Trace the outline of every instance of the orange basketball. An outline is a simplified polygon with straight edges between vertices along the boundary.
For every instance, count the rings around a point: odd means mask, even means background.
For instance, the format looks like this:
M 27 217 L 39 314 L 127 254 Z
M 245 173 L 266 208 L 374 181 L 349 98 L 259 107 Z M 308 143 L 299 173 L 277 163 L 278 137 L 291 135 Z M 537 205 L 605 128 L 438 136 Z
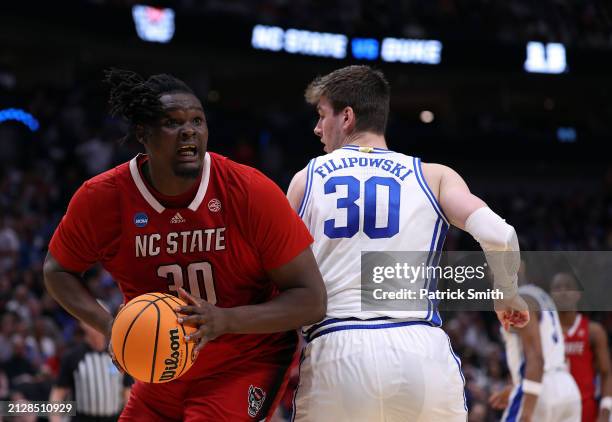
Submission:
M 136 379 L 150 383 L 162 383 L 176 379 L 188 371 L 194 361 L 193 351 L 196 343 L 184 341 L 184 336 L 194 332 L 195 328 L 181 325 L 177 321 L 178 314 L 173 310 L 178 306 L 184 306 L 185 302 L 177 297 L 163 293 L 147 293 L 134 298 L 121 309 L 113 323 L 111 341 L 116 360 L 125 371 Z

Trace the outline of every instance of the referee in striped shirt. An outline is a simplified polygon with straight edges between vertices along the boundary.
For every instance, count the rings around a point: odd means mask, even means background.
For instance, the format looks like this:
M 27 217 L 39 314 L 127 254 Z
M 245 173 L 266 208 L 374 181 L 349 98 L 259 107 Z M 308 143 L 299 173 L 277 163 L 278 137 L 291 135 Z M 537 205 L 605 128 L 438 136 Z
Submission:
M 80 323 L 84 333 L 84 343 L 77 345 L 66 352 L 61 362 L 59 376 L 50 394 L 50 401 L 58 401 L 67 400 L 71 394 L 72 399 L 76 401 L 76 417 L 72 420 L 87 422 L 104 422 L 117 420 L 129 396 L 130 388 L 133 381 L 128 375 L 124 375 L 116 368 L 107 352 L 105 336 L 86 324 Z M 50 416 L 50 422 L 58 422 L 62 420 L 59 416 Z

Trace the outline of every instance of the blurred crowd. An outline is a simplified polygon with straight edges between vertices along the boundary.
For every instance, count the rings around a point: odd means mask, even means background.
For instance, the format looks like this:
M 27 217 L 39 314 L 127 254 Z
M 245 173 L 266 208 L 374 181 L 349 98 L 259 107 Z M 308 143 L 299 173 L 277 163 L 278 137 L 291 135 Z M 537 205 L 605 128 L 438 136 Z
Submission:
M 103 100 L 80 91 L 60 92 L 40 90 L 29 94 L 27 108 L 41 120 L 39 132 L 31 132 L 20 123 L 6 122 L 0 125 L 0 135 L 3 145 L 0 151 L 0 400 L 24 397 L 34 400 L 46 400 L 51 386 L 58 372 L 60 358 L 68 347 L 84 340 L 80 326 L 45 292 L 42 277 L 42 266 L 50 237 L 63 214 L 72 194 L 84 180 L 132 157 L 140 147 L 117 142 L 126 128 L 122 122 L 107 116 Z M 493 190 L 478 192 L 495 210 L 517 228 L 524 250 L 608 250 L 612 248 L 612 171 L 593 192 L 564 192 L 555 194 L 539 192 L 500 193 Z M 467 396 L 470 407 L 470 421 L 491 421 L 499 417 L 487 404 L 488 396 L 509 381 L 497 323 L 493 313 L 462 312 L 447 316 L 445 326 L 457 354 L 462 358 L 467 384 Z M 222 119 L 238 122 L 233 114 L 212 108 L 209 118 L 216 128 L 211 133 L 211 149 L 261 169 L 286 189 L 290 175 L 306 163 L 298 144 L 284 145 L 274 142 L 275 134 L 292 131 L 287 122 L 297 123 L 295 118 L 276 111 L 265 118 L 241 116 L 241 124 L 222 124 Z M 95 268 L 85 274 L 85 282 L 94 295 L 116 309 L 123 299 L 111 278 L 103 269 Z M 451 231 L 446 246 L 451 250 L 472 249 L 478 245 L 459 231 Z M 309 142 L 317 144 L 310 133 L 310 115 L 298 124 L 306 125 Z M 449 1 L 453 6 L 465 3 Z M 609 318 L 607 329 L 612 332 Z
M 150 4 L 162 7 L 174 7 L 178 12 L 229 15 L 236 16 L 270 25 L 289 26 L 327 32 L 339 32 L 351 34 L 380 35 L 413 38 L 442 38 L 448 40 L 493 40 L 513 43 L 534 40 L 555 42 L 584 47 L 612 47 L 612 5 L 607 0 L 541 0 L 536 2 L 528 0 L 306 0 L 235 0 L 230 2 L 222 0 L 192 0 L 164 1 L 150 1 Z M 96 4 L 104 3 L 122 6 L 137 4 L 137 0 L 88 0 Z
M 606 0 L 542 0 L 537 2 L 526 0 L 361 0 L 335 0 L 331 1 L 291 0 L 226 1 L 220 0 L 197 1 L 193 0 L 182 0 L 179 8 L 186 11 L 200 11 L 210 13 L 227 13 L 252 18 L 263 23 L 283 26 L 290 22 L 292 26 L 324 31 L 335 27 L 334 31 L 352 34 L 385 34 L 399 37 L 416 38 L 429 38 L 487 40 L 492 38 L 509 43 L 530 40 L 561 42 L 566 44 L 593 47 L 612 46 L 612 6 Z

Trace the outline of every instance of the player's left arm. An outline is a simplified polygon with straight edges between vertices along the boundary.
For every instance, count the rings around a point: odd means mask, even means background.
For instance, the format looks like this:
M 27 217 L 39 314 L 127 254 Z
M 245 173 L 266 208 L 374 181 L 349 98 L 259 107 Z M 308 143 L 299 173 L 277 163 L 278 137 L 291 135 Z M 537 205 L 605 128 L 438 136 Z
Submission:
M 235 333 L 254 333 L 279 332 L 294 329 L 320 321 L 325 317 L 327 300 L 326 290 L 318 267 L 311 249 L 308 247 L 289 262 L 277 268 L 266 271 L 273 283 L 278 287 L 281 293 L 269 302 L 263 304 L 233 308 L 231 313 L 229 331 Z
M 451 224 L 467 232 L 477 240 L 485 253 L 490 268 L 494 278 L 494 287 L 503 293 L 503 299 L 495 301 L 495 309 L 499 320 L 506 330 L 511 326 L 524 327 L 529 319 L 529 315 L 526 304 L 518 294 L 517 275 L 520 264 L 520 252 L 516 230 L 490 209 L 484 201 L 472 193 L 463 178 L 455 171 L 449 167 L 438 164 L 424 163 L 422 168 L 425 179 L 438 200 L 443 211 Z
M 599 421 L 608 421 L 612 410 L 612 377 L 610 361 L 610 355 L 607 334 L 601 324 L 591 321 L 589 327 L 590 340 L 593 348 L 595 368 L 599 375 L 601 380 L 601 393 L 602 399 L 600 404 Z
M 304 195 L 307 175 L 307 167 L 295 174 L 289 185 L 287 193 L 287 198 L 292 208 L 297 212 L 298 212 L 302 200 Z

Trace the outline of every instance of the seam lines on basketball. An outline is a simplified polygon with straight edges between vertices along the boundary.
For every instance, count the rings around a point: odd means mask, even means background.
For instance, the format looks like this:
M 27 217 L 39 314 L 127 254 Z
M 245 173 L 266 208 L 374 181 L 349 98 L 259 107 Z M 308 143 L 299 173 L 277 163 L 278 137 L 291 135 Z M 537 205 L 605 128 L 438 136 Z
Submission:
M 154 307 L 155 306 L 157 313 L 157 323 L 155 339 L 153 352 L 152 363 L 150 382 L 153 383 L 155 369 L 157 349 L 159 336 L 160 322 L 161 317 L 160 312 L 158 305 L 154 302 L 153 303 Z M 157 299 L 163 302 L 163 298 L 162 298 Z
M 178 324 L 182 330 L 183 334 L 183 340 L 185 343 L 185 351 L 186 355 L 185 356 L 183 368 L 181 370 L 175 377 L 175 379 L 181 376 L 183 373 L 185 369 L 187 361 L 190 357 L 189 352 L 188 342 L 184 340 L 184 335 L 185 337 L 186 333 L 184 326 L 182 324 Z M 161 301 L 166 305 L 173 311 L 175 311 L 174 310 L 170 304 L 169 304 L 164 300 Z
M 125 306 L 119 310 L 117 314 L 115 315 L 114 319 L 117 319 L 125 309 L 131 306 L 136 303 L 139 303 L 147 300 L 141 300 L 133 302 L 128 302 L 128 304 L 125 304 Z
M 135 323 L 140 316 L 149 306 L 153 304 L 157 301 L 161 300 L 163 299 L 159 298 L 154 301 L 150 301 L 136 316 L 132 321 L 129 326 L 124 336 L 122 348 L 122 352 L 123 368 L 125 371 L 129 373 L 127 366 L 125 362 L 125 349 L 127 341 L 127 339 L 132 328 Z M 141 300 L 143 301 L 141 302 L 146 302 L 146 300 Z M 133 302 L 136 303 L 138 302 Z
M 122 308 L 119 311 L 115 316 L 115 319 L 118 318 L 125 309 L 134 304 L 139 303 L 145 301 L 145 302 L 148 300 L 137 300 L 139 301 L 131 302 L 130 302 L 127 304 Z M 149 292 L 151 293 L 146 293 L 142 295 L 140 296 L 142 296 L 146 295 L 156 297 L 154 298 L 158 299 L 160 298 L 153 293 L 155 293 L 157 292 Z M 159 293 L 162 294 L 164 293 Z
M 157 299 L 161 299 L 166 296 L 165 295 L 164 293 L 154 292 L 150 292 L 140 295 L 143 296 L 151 296 Z M 160 295 L 162 296 L 159 296 Z
M 114 349 L 113 351 L 115 354 L 115 358 L 120 364 L 123 368 L 127 372 L 125 365 L 125 360 L 124 351 L 125 345 L 122 346 L 121 355 L 121 359 L 118 359 L 117 354 L 117 353 Z M 120 310 L 118 314 L 115 316 L 114 320 L 116 320 L 123 311 L 127 308 L 138 303 L 146 302 L 151 303 L 151 301 L 147 300 L 139 300 L 128 304 L 130 306 L 126 306 Z M 127 337 L 127 334 L 126 332 L 124 339 L 124 345 Z M 146 307 L 141 310 L 142 312 Z
M 183 306 L 183 304 L 177 300 L 179 299 L 173 295 L 169 294 L 168 294 L 164 297 L 170 299 L 175 303 L 180 306 Z

